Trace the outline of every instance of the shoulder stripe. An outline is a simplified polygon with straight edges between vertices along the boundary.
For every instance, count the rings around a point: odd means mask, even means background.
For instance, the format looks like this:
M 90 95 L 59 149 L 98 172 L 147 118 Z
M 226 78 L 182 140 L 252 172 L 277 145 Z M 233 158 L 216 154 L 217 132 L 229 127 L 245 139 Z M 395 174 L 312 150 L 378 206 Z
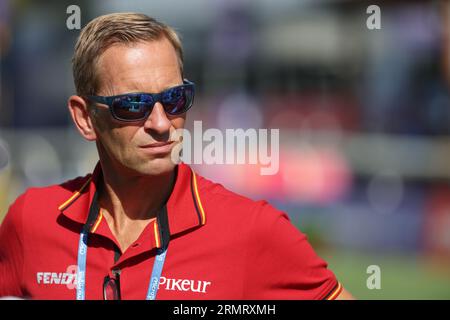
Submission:
M 100 211 L 96 221 L 91 231 L 92 233 L 96 233 L 95 232 L 100 224 L 103 217 L 102 211 L 100 208 Z
M 201 223 L 203 226 L 206 222 L 206 218 L 204 210 L 202 204 L 199 194 L 198 189 L 196 175 L 194 171 L 192 169 L 193 178 L 193 182 L 194 192 L 197 204 L 201 214 Z
M 341 284 L 338 282 L 336 286 L 333 289 L 327 296 L 325 299 L 326 300 L 334 300 L 338 297 L 341 292 L 343 288 Z
M 159 231 L 158 228 L 157 219 L 154 219 L 153 224 L 154 222 L 154 233 L 156 246 L 157 248 L 161 248 L 160 239 Z
M 84 189 L 91 181 L 92 177 L 89 177 L 88 179 L 79 190 L 73 193 L 71 197 L 59 206 L 58 209 L 59 210 L 61 211 L 66 209 L 81 193 Z

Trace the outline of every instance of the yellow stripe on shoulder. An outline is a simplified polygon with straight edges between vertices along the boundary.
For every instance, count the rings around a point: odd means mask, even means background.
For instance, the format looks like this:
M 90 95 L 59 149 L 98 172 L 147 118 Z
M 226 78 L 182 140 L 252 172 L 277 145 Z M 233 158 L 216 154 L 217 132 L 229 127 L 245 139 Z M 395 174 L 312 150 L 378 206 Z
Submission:
M 333 292 L 333 293 L 329 295 L 329 297 L 325 300 L 334 300 L 338 297 L 342 290 L 342 286 L 340 282 L 338 282 L 338 284 L 336 288 Z
M 95 232 L 100 224 L 102 220 L 103 216 L 102 210 L 100 208 L 99 216 L 98 214 L 97 220 L 94 225 L 91 231 L 92 233 L 96 233 Z
M 154 231 L 156 247 L 159 248 L 161 248 L 160 241 L 160 237 L 157 223 L 157 219 L 155 219 L 154 222 Z
M 90 182 L 93 179 L 90 176 L 80 189 L 72 194 L 72 196 L 58 207 L 58 211 L 59 209 L 60 211 L 66 209 L 68 205 L 76 199 L 81 193 L 84 189 Z
M 192 170 L 194 186 L 194 191 L 199 209 L 201 213 L 201 222 L 203 226 L 206 222 L 206 217 L 201 200 L 199 195 L 197 183 L 197 180 L 195 172 L 191 169 Z

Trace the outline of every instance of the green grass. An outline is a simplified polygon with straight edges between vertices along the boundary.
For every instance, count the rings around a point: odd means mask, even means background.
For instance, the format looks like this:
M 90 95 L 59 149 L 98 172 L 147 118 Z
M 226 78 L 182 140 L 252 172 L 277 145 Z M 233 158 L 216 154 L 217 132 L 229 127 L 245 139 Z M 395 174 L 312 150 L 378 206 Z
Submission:
M 334 271 L 339 280 L 346 288 L 350 292 L 358 299 L 450 299 L 450 265 L 444 265 L 442 261 L 439 265 L 432 265 L 431 262 L 418 256 L 399 254 L 369 254 L 357 252 L 334 250 L 317 250 L 318 254 L 329 263 L 329 268 Z M 368 289 L 366 283 L 370 274 L 366 273 L 367 267 L 371 265 L 379 265 L 381 272 L 381 289 Z

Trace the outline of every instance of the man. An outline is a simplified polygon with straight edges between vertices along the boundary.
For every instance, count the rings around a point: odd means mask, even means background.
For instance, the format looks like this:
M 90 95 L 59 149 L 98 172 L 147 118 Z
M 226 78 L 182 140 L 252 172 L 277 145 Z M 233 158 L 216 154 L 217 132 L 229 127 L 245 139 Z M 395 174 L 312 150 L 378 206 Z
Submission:
M 82 31 L 75 47 L 73 69 L 77 95 L 69 97 L 68 106 L 73 120 L 82 137 L 96 143 L 100 160 L 92 174 L 50 187 L 28 189 L 10 208 L 0 230 L 0 295 L 42 299 L 321 299 L 350 298 L 322 259 L 316 256 L 306 239 L 289 221 L 287 215 L 277 210 L 264 201 L 256 202 L 228 191 L 220 185 L 199 176 L 186 164 L 173 162 L 172 151 L 181 141 L 176 131 L 184 127 L 187 110 L 191 107 L 194 95 L 194 84 L 183 78 L 183 61 L 181 43 L 173 29 L 142 14 L 119 13 L 102 16 L 90 22 Z

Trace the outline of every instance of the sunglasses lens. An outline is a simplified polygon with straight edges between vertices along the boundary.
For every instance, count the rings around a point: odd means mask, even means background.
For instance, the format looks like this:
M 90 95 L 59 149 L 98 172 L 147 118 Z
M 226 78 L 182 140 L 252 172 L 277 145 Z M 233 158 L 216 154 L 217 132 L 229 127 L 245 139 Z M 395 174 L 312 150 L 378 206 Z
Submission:
M 140 93 L 117 96 L 112 102 L 110 106 L 114 117 L 119 120 L 126 121 L 136 121 L 146 119 L 149 115 L 155 103 L 155 99 L 162 103 L 167 114 L 174 115 L 185 113 L 192 105 L 194 97 L 194 84 L 184 84 L 184 85 L 172 88 L 165 91 L 160 95 Z
M 147 117 L 154 103 L 151 97 L 152 96 L 140 94 L 134 95 L 129 95 L 116 98 L 113 102 L 112 105 L 113 112 L 116 118 L 127 121 L 141 120 Z
M 188 85 L 178 87 L 174 88 L 168 90 L 163 93 L 162 101 L 166 112 L 171 115 L 181 114 L 187 111 L 191 106 L 193 101 L 194 93 L 193 87 Z

